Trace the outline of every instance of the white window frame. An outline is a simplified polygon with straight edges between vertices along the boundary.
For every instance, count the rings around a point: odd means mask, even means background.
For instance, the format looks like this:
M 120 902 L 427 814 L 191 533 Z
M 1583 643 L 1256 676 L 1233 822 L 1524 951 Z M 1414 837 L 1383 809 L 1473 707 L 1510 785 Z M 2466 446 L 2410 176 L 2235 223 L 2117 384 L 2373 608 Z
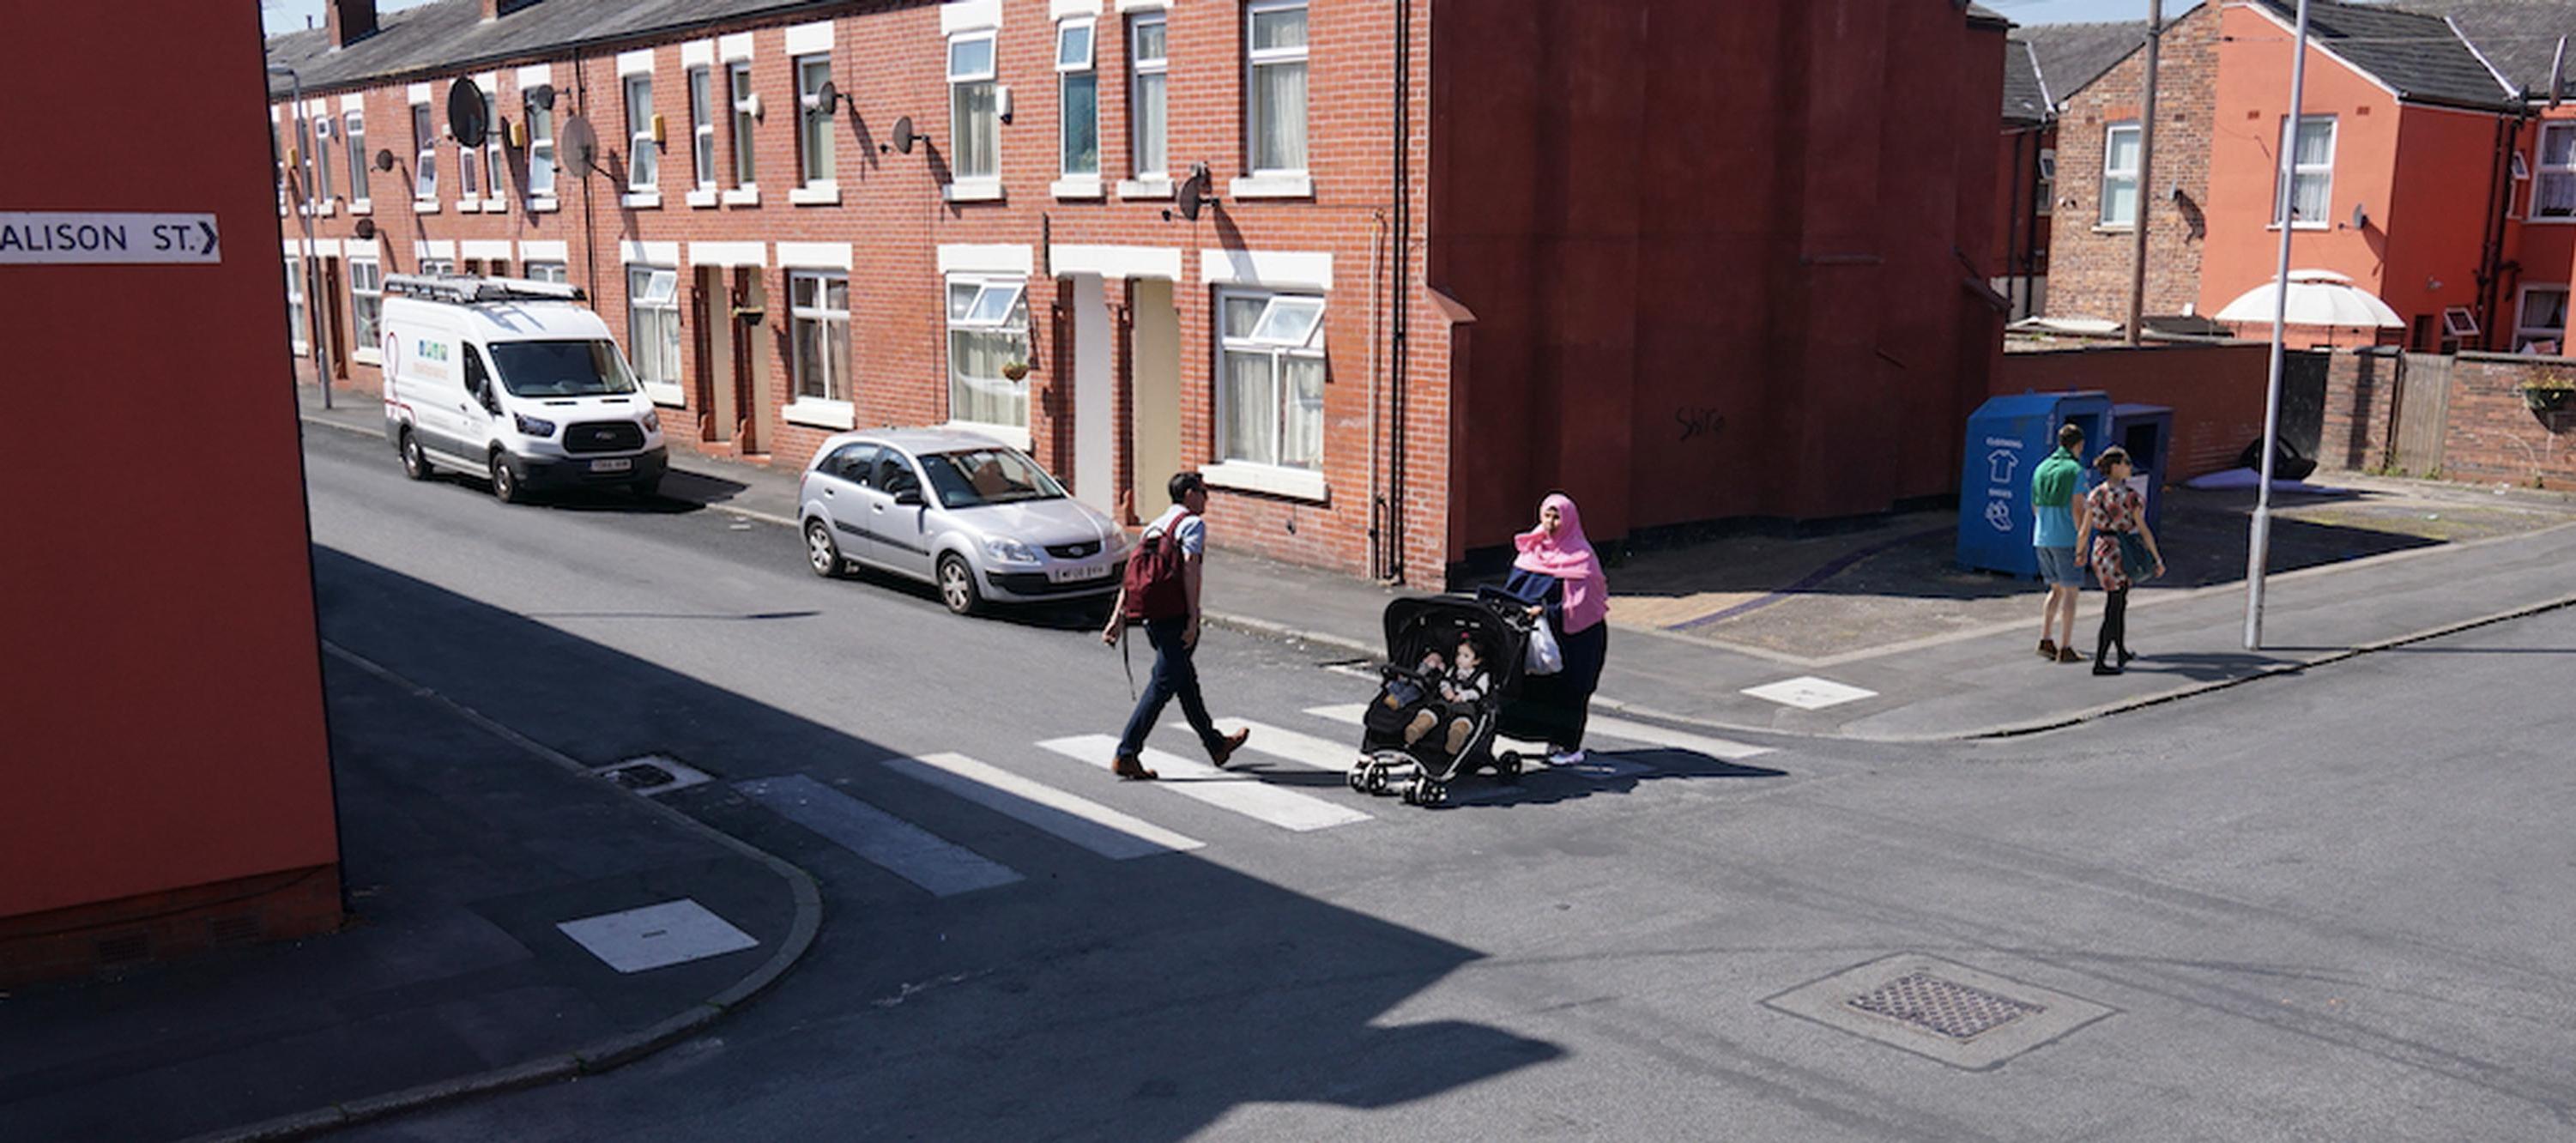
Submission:
M 412 127 L 415 139 L 414 194 L 415 204 L 434 210 L 437 204 L 436 135 L 432 109 L 426 101 L 411 104 Z
M 1002 198 L 999 109 L 1001 89 L 998 79 L 998 32 L 990 28 L 959 33 L 948 37 L 944 46 L 951 116 L 949 146 L 954 175 L 944 193 L 950 201 L 988 200 Z M 960 86 L 980 83 L 992 87 L 994 153 L 991 171 L 971 174 L 964 168 L 966 131 L 961 130 L 957 107 Z M 961 71 L 956 66 L 956 51 L 960 45 L 979 41 L 986 45 L 986 65 L 981 71 Z
M 1167 16 L 1161 10 L 1131 14 L 1126 28 L 1129 70 L 1127 109 L 1131 179 L 1120 183 L 1120 193 L 1123 198 L 1170 197 L 1169 146 L 1169 36 Z M 1145 89 L 1149 78 L 1156 81 L 1157 95 L 1153 102 L 1161 110 L 1151 139 L 1158 161 L 1148 164 L 1146 150 L 1149 135 L 1140 125 L 1137 110 L 1146 105 Z M 1145 27 L 1162 29 L 1163 53 L 1148 57 L 1139 46 Z
M 2054 147 L 2039 149 L 2036 158 L 2036 174 L 2034 204 L 2034 213 L 2042 218 L 2052 216 L 2057 172 L 2057 153 Z
M 1216 465 L 1237 485 L 1280 494 L 1321 498 L 1322 488 L 1324 413 L 1318 408 L 1315 430 L 1316 452 L 1312 465 L 1285 462 L 1291 387 L 1284 364 L 1289 359 L 1313 361 L 1330 379 L 1324 332 L 1330 304 L 1322 292 L 1231 286 L 1215 289 L 1211 317 L 1217 356 L 1213 363 Z M 1230 354 L 1260 354 L 1270 357 L 1274 399 L 1278 402 L 1266 425 L 1269 461 L 1250 459 L 1252 450 L 1241 449 L 1228 435 L 1232 412 L 1227 359 Z M 1304 338 L 1295 342 L 1259 335 L 1276 318 L 1295 321 L 1294 311 L 1281 311 L 1281 300 L 1298 307 L 1311 303 L 1314 316 Z M 1263 307 L 1250 335 L 1230 335 L 1225 318 L 1228 301 L 1259 301 Z
M 688 196 L 689 206 L 698 207 L 715 206 L 719 187 L 717 144 L 714 112 L 713 67 L 703 64 L 688 68 L 685 73 L 691 120 L 693 189 Z
M 723 193 L 722 200 L 729 205 L 757 205 L 759 198 L 756 170 L 756 110 L 759 102 L 753 79 L 752 61 L 746 57 L 727 61 L 728 105 L 731 110 L 728 160 L 734 185 Z
M 2297 186 L 2314 179 L 2323 179 L 2325 208 L 2317 218 L 2300 217 L 2293 222 L 2293 228 L 2301 230 L 2324 230 L 2333 228 L 2332 185 L 2333 162 L 2339 141 L 2339 126 L 2336 115 L 2304 115 L 2299 117 L 2297 130 L 2303 132 L 2312 125 L 2323 123 L 2327 129 L 2327 158 L 2321 163 L 2295 162 L 2297 139 L 2295 133 L 2289 136 L 2294 161 L 2289 197 L 2283 197 L 2277 164 L 2274 171 L 2272 226 L 2277 228 L 2282 222 L 2282 213 L 2297 201 Z
M 682 406 L 686 401 L 683 381 L 682 348 L 678 268 L 633 261 L 624 265 L 628 308 L 628 357 L 646 394 L 659 405 Z M 648 362 L 660 361 L 668 371 L 667 380 L 648 373 Z M 647 324 L 661 331 L 657 341 L 648 341 Z M 651 287 L 661 285 L 667 290 L 657 297 Z M 637 275 L 643 275 L 646 287 L 638 290 Z
M 796 92 L 797 134 L 796 147 L 801 184 L 789 192 L 791 205 L 837 205 L 840 201 L 837 179 L 837 147 L 834 133 L 837 122 L 837 108 L 820 107 L 819 94 L 822 83 L 833 82 L 832 54 L 826 50 L 792 57 L 791 70 Z M 809 83 L 809 69 L 819 68 L 819 77 Z
M 378 257 L 352 255 L 348 260 L 348 275 L 351 298 L 351 340 L 352 358 L 358 362 L 381 364 L 382 263 Z M 368 326 L 374 327 L 366 336 L 360 336 L 361 329 Z M 370 277 L 373 281 L 373 289 L 365 285 Z
M 349 203 L 352 214 L 368 214 L 372 211 L 371 194 L 367 172 L 364 115 L 362 111 L 344 111 L 341 117 L 341 136 L 350 167 L 350 192 Z
M 850 310 L 834 310 L 823 304 L 829 297 L 828 283 L 837 280 L 843 284 L 846 297 L 850 275 L 849 271 L 802 268 L 790 268 L 786 273 L 791 324 L 789 328 L 791 409 L 800 407 L 840 427 L 849 428 L 854 404 L 850 388 L 852 363 L 846 358 L 823 363 L 819 395 L 806 393 L 809 366 L 803 349 L 804 339 L 797 333 L 797 323 L 813 322 L 839 325 L 842 329 L 841 343 L 849 346 Z M 808 279 L 818 282 L 813 306 L 797 304 L 797 284 Z M 832 340 L 827 333 L 816 340 L 828 347 Z M 836 397 L 833 392 L 837 380 L 839 393 Z
M 1054 57 L 1059 100 L 1059 167 L 1061 178 L 1051 189 L 1056 198 L 1084 199 L 1101 197 L 1102 140 L 1098 68 L 1098 21 L 1094 16 L 1069 17 L 1056 24 Z M 1073 111 L 1075 85 L 1089 84 L 1091 111 L 1086 124 Z M 1076 130 L 1088 128 L 1090 163 L 1088 170 L 1076 168 L 1075 159 Z M 1083 45 L 1077 57 L 1068 58 L 1070 42 L 1078 32 Z
M 334 181 L 330 158 L 337 133 L 334 126 L 334 118 L 326 112 L 306 116 L 312 127 L 314 147 L 312 155 L 315 184 L 316 213 L 326 215 L 334 213 Z
M 2136 120 L 2105 125 L 2103 136 L 2101 193 L 2096 223 L 2098 229 L 2134 229 L 2137 223 L 2137 212 L 2145 210 L 2146 190 L 2142 172 L 2135 167 L 2116 168 L 2111 165 L 2115 149 L 2114 138 L 2122 132 L 2137 136 L 2143 128 Z M 2111 216 L 2112 196 L 2110 189 L 2113 183 L 2123 181 L 2132 187 L 2132 213 L 2125 219 L 2115 219 Z M 2131 148 L 2132 156 L 2142 155 L 2142 138 L 2139 145 Z
M 2542 123 L 2535 145 L 2532 166 L 2534 174 L 2527 217 L 2529 222 L 2552 224 L 2576 223 L 2576 141 L 2571 141 L 2566 162 L 2554 166 L 2547 161 L 2551 132 L 2576 132 L 2576 120 L 2557 120 Z M 2543 205 L 2547 190 L 2554 182 L 2569 187 L 2566 199 L 2569 205 L 2557 212 L 2545 211 Z
M 523 262 L 522 276 L 532 280 L 562 284 L 569 284 L 569 263 L 564 261 L 537 259 L 528 259 Z
M 502 213 L 507 211 L 510 199 L 501 179 L 507 167 L 502 122 L 498 110 L 497 78 L 488 74 L 477 81 L 484 91 L 486 128 L 484 146 L 485 197 L 484 208 L 487 213 Z
M 2526 345 L 2534 341 L 2560 341 L 2560 354 L 2565 355 L 2566 330 L 2561 326 L 2532 326 L 2532 297 L 2534 293 L 2556 294 L 2563 297 L 2559 307 L 2562 317 L 2566 314 L 2571 303 L 2576 301 L 2568 284 L 2524 284 L 2518 292 L 2512 350 L 2517 353 L 2523 352 Z
M 483 181 L 487 157 L 481 148 L 466 147 L 459 139 L 457 146 L 459 156 L 457 186 L 459 197 L 455 204 L 459 213 L 479 213 L 491 192 Z M 454 137 L 454 123 L 451 117 L 447 131 L 450 137 Z
M 526 191 L 532 211 L 555 209 L 558 203 L 556 186 L 558 175 L 553 111 L 523 100 L 523 121 L 527 137 L 527 154 L 528 174 Z
M 1019 447 L 1027 447 L 1030 385 L 1025 376 L 1016 383 L 1004 377 L 968 377 L 961 372 L 955 334 L 1017 334 L 1023 355 L 1021 364 L 1034 365 L 1025 359 L 1031 348 L 1026 275 L 961 272 L 944 275 L 941 302 L 947 336 L 942 341 L 948 382 L 947 401 L 950 423 L 985 431 Z M 960 417 L 959 387 L 1015 386 L 1018 422 Z M 959 289 L 971 289 L 975 292 L 960 315 L 949 299 Z M 997 309 L 998 316 L 980 317 L 976 314 Z M 995 299 L 994 306 L 986 306 L 986 299 Z
M 1312 15 L 1308 0 L 1257 0 L 1244 6 L 1244 99 L 1243 122 L 1246 167 L 1254 178 L 1292 178 L 1306 176 L 1311 162 L 1311 66 L 1309 60 Z M 1294 167 L 1263 166 L 1258 162 L 1259 137 L 1263 110 L 1259 103 L 1258 73 L 1263 67 L 1291 64 L 1306 67 L 1309 84 L 1306 106 L 1299 122 L 1300 150 L 1305 161 Z M 1306 42 L 1292 48 L 1257 49 L 1253 47 L 1253 26 L 1260 15 L 1289 10 L 1305 11 L 1308 22 Z
M 282 145 L 279 130 L 281 123 L 276 109 L 272 107 L 270 129 L 273 172 L 276 189 L 279 215 L 284 218 L 289 212 L 289 203 L 287 189 L 287 148 Z
M 628 135 L 628 182 L 625 206 L 659 206 L 660 147 L 654 138 L 653 74 L 647 70 L 621 75 L 621 90 Z M 639 122 L 637 97 L 639 84 L 642 93 Z M 636 200 L 649 196 L 650 203 Z
M 297 358 L 311 353 L 310 336 L 310 316 L 306 311 L 308 293 L 305 287 L 305 259 L 300 255 L 289 255 L 284 258 L 286 293 L 290 322 L 290 346 Z

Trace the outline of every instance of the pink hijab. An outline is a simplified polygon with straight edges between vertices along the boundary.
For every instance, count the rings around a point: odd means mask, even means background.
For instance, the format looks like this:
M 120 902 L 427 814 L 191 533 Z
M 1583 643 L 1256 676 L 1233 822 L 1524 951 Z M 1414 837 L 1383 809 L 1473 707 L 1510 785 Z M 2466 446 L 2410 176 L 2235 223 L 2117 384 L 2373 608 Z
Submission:
M 1584 630 L 1604 620 L 1608 611 L 1607 584 L 1597 556 L 1584 533 L 1575 503 L 1562 494 L 1549 494 L 1540 507 L 1556 506 L 1562 519 L 1553 537 L 1542 526 L 1515 537 L 1519 554 L 1514 563 L 1515 568 L 1555 576 L 1564 582 L 1563 602 L 1564 628 L 1568 633 Z

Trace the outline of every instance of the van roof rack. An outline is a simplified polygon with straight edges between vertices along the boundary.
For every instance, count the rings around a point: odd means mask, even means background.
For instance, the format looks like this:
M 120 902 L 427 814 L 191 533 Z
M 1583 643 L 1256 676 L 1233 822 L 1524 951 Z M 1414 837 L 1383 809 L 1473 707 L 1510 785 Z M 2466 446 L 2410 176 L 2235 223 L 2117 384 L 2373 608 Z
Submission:
M 530 300 L 586 301 L 586 293 L 579 286 L 524 278 L 452 274 L 392 274 L 383 279 L 385 293 L 460 304 Z

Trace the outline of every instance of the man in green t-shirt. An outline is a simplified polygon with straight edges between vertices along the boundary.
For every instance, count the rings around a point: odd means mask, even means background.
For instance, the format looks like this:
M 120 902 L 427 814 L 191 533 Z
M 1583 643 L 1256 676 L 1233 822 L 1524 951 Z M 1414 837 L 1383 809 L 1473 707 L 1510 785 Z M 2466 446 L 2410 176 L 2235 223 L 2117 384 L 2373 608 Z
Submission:
M 2078 457 L 2084 441 L 2083 430 L 2070 421 L 2058 430 L 2059 448 L 2035 469 L 2032 478 L 2032 501 L 2035 517 L 2034 544 L 2042 577 L 2049 587 L 2038 654 L 2057 662 L 2077 662 L 2081 656 L 2069 646 L 2079 600 L 2082 572 L 2075 559 L 2077 488 L 2082 465 Z

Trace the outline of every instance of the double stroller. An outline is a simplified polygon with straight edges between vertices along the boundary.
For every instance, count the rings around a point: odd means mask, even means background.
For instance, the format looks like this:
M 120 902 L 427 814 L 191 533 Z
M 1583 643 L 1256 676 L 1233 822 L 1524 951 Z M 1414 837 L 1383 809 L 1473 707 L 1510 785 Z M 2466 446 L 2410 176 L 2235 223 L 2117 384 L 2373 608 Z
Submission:
M 1521 768 L 1517 753 L 1495 756 L 1490 748 L 1510 702 L 1519 693 L 1526 650 L 1533 623 L 1523 601 L 1488 587 L 1475 594 L 1401 598 L 1388 603 L 1383 617 L 1388 661 L 1380 668 L 1381 686 L 1364 713 L 1360 756 L 1346 776 L 1352 789 L 1374 794 L 1398 793 L 1407 804 L 1429 806 L 1445 801 L 1450 783 L 1479 769 L 1492 769 L 1500 782 L 1516 782 Z

